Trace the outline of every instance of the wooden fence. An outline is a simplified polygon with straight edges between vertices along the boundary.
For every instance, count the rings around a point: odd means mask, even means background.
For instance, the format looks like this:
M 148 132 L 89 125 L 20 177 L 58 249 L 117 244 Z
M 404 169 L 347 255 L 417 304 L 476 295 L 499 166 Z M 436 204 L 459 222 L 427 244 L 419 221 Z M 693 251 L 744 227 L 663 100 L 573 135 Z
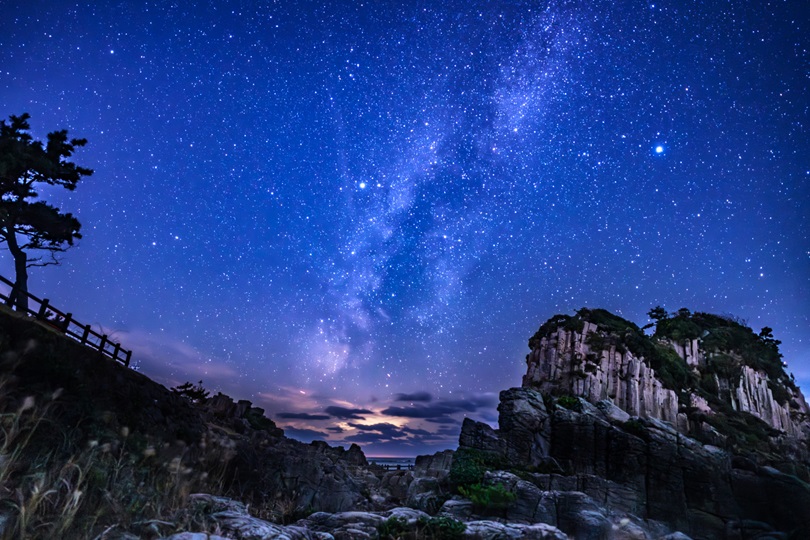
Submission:
M 50 305 L 48 298 L 40 299 L 33 295 L 25 292 L 29 299 L 29 306 L 26 314 L 32 315 L 41 322 L 63 333 L 83 345 L 93 349 L 129 367 L 132 351 L 123 349 L 120 344 L 110 341 L 107 335 L 103 335 L 94 331 L 89 324 L 84 325 L 73 319 L 72 313 L 65 313 Z M 0 291 L 0 300 L 6 305 L 19 311 L 19 307 L 14 305 L 15 291 L 15 284 L 4 277 L 0 275 L 0 282 L 10 288 L 7 294 Z

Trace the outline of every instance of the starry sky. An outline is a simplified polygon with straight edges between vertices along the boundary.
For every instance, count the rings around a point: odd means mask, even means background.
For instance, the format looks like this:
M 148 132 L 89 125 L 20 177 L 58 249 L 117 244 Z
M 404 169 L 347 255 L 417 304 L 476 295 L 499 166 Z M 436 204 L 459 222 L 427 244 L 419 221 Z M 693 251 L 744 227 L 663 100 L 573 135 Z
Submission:
M 201 379 L 207 389 L 252 401 L 296 439 L 362 444 L 367 455 L 415 455 L 455 446 L 463 416 L 494 423 L 498 391 L 521 384 L 528 339 L 550 315 L 599 306 L 644 325 L 651 306 L 736 315 L 756 329 L 770 325 L 798 382 L 810 391 L 810 150 L 808 146 L 808 13 L 805 1 L 443 1 L 80 2 L 48 0 L 4 0 L 0 28 L 0 116 L 29 112 L 35 138 L 62 127 L 89 141 L 73 160 L 96 171 L 73 192 L 43 191 L 43 197 L 80 218 L 84 237 L 59 266 L 34 270 L 30 291 L 105 331 L 133 350 L 138 369 L 168 386 Z M 0 272 L 12 276 L 9 253 L 0 253 Z

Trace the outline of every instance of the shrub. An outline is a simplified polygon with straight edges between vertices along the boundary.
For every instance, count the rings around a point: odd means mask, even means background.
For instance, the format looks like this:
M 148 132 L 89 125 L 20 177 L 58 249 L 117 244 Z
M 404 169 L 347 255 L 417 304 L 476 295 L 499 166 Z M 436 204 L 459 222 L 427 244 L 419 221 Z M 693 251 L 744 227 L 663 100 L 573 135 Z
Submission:
M 577 412 L 582 412 L 582 404 L 579 398 L 569 395 L 565 395 L 558 398 L 557 403 L 558 405 L 570 410 Z
M 708 372 L 715 373 L 720 376 L 735 383 L 740 377 L 742 371 L 741 362 L 730 355 L 725 353 L 716 353 L 711 355 L 707 362 Z
M 466 525 L 462 522 L 448 517 L 441 516 L 437 517 L 432 517 L 428 519 L 423 518 L 418 521 L 419 526 L 422 530 L 425 539 L 444 540 L 457 540 L 463 537 L 463 534 L 466 529 Z
M 766 326 L 757 335 L 743 320 L 730 316 L 720 316 L 699 312 L 693 313 L 681 309 L 676 317 L 659 321 L 654 335 L 668 339 L 679 340 L 701 338 L 701 347 L 704 351 L 733 353 L 741 359 L 743 364 L 765 372 L 773 380 L 779 380 L 786 377 L 781 360 L 782 356 L 778 347 L 781 342 L 773 338 L 772 330 Z
M 171 391 L 187 399 L 195 404 L 202 404 L 206 403 L 211 393 L 203 388 L 203 381 L 200 380 L 196 386 L 189 382 L 187 382 L 181 385 L 171 388 Z
M 484 485 L 479 483 L 459 488 L 460 493 L 471 501 L 476 512 L 483 513 L 487 513 L 504 510 L 516 499 L 516 495 L 505 488 L 502 484 Z
M 407 519 L 393 516 L 378 526 L 377 530 L 380 540 L 396 539 L 405 534 L 408 530 Z
M 646 358 L 660 380 L 665 387 L 678 391 L 693 387 L 695 383 L 695 376 L 690 370 L 685 362 L 673 349 L 666 345 L 662 344 L 654 344 L 654 348 L 650 350 L 649 357 Z
M 448 479 L 451 484 L 457 488 L 468 485 L 479 483 L 483 480 L 485 472 L 492 470 L 503 468 L 504 463 L 502 458 L 496 454 L 479 450 L 467 448 L 459 448 L 454 454 Z
M 441 517 L 421 518 L 414 524 L 409 522 L 404 518 L 393 516 L 377 527 L 378 539 L 383 540 L 456 540 L 461 539 L 466 528 L 464 523 L 448 517 Z
M 529 348 L 533 349 L 537 347 L 542 339 L 550 336 L 554 333 L 561 327 L 568 331 L 581 333 L 584 327 L 584 322 L 580 317 L 563 314 L 558 314 L 553 316 L 540 326 L 538 330 L 529 341 Z
M 610 341 L 608 337 L 600 333 L 596 332 L 589 332 L 585 338 L 585 342 L 589 347 L 593 351 L 598 354 L 602 351 L 610 348 Z
M 644 439 L 647 435 L 647 431 L 643 424 L 637 419 L 630 419 L 622 424 L 623 429 L 627 432 Z
M 710 395 L 715 396 L 719 393 L 719 389 L 715 378 L 713 374 L 709 373 L 703 373 L 699 382 L 700 387 L 705 393 Z

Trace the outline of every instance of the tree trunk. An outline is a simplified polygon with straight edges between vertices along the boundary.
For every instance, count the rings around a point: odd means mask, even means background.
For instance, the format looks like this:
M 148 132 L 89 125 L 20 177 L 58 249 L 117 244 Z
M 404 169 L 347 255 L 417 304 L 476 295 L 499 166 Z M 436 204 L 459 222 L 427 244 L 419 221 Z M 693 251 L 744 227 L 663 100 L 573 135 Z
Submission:
M 6 237 L 8 248 L 14 259 L 15 273 L 15 285 L 11 295 L 12 305 L 16 306 L 16 310 L 21 312 L 27 314 L 28 310 L 28 293 L 27 254 L 20 248 L 13 230 L 10 235 Z

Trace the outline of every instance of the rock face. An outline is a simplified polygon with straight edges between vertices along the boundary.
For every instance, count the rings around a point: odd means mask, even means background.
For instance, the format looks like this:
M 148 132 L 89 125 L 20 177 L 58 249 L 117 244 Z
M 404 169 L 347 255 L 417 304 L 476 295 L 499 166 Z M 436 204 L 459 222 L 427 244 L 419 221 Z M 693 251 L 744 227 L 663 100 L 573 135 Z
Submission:
M 619 407 L 631 415 L 658 418 L 675 424 L 686 425 L 685 415 L 679 417 L 678 394 L 673 390 L 665 388 L 652 369 L 645 361 L 627 350 L 618 350 L 614 345 L 601 351 L 588 344 L 589 334 L 599 334 L 598 325 L 585 321 L 582 332 L 570 331 L 560 328 L 548 337 L 544 337 L 527 358 L 528 370 L 523 379 L 523 386 L 536 388 L 545 393 L 556 392 L 584 397 L 593 403 L 609 398 Z
M 652 418 L 634 417 L 626 421 L 611 402 L 601 402 L 594 406 L 583 400 L 570 402 L 580 412 L 557 405 L 547 408 L 541 393 L 531 388 L 514 388 L 500 393 L 499 431 L 468 419 L 463 425 L 459 451 L 470 450 L 498 455 L 507 469 L 526 471 L 519 477 L 501 472 L 487 474 L 485 482 L 502 484 L 518 496 L 503 517 L 511 523 L 550 523 L 575 538 L 609 538 L 617 523 L 655 532 L 654 537 L 677 530 L 696 538 L 727 538 L 727 531 L 753 521 L 762 522 L 765 529 L 785 532 L 801 531 L 801 538 L 810 534 L 810 485 L 792 476 L 747 460 L 742 460 L 719 448 L 701 443 L 684 435 L 665 422 Z
M 683 433 L 700 431 L 687 413 L 690 407 L 708 415 L 721 411 L 723 404 L 738 412 L 753 415 L 784 435 L 796 439 L 807 439 L 810 435 L 810 408 L 801 393 L 780 367 L 756 359 L 756 352 L 720 349 L 710 334 L 703 339 L 648 338 L 629 320 L 626 332 L 616 331 L 616 322 L 610 318 L 610 325 L 590 321 L 588 316 L 597 310 L 581 310 L 578 323 L 548 327 L 533 338 L 527 361 L 527 372 L 523 379 L 523 386 L 535 388 L 544 393 L 580 396 L 593 403 L 608 399 L 630 415 L 662 420 L 670 423 Z M 625 342 L 634 340 L 648 340 L 646 351 L 668 348 L 682 364 L 676 369 L 690 379 L 689 387 L 668 384 L 652 366 L 651 359 L 637 353 Z M 728 320 L 728 326 L 704 330 L 704 334 L 736 331 L 768 354 L 768 343 L 778 343 L 757 338 L 749 329 Z M 706 400 L 707 395 L 719 401 L 720 409 Z M 683 314 L 684 324 L 693 322 Z M 753 356 L 754 367 L 745 358 Z M 672 362 L 672 354 L 663 357 Z
M 738 382 L 731 397 L 731 403 L 735 410 L 749 413 L 761 419 L 774 428 L 793 436 L 804 436 L 802 424 L 806 423 L 807 417 L 810 412 L 802 394 L 798 392 L 793 393 L 784 405 L 780 405 L 775 399 L 772 390 L 769 385 L 769 377 L 763 372 L 757 371 L 748 366 L 742 366 L 742 371 Z M 797 404 L 792 411 L 789 401 L 793 401 Z

